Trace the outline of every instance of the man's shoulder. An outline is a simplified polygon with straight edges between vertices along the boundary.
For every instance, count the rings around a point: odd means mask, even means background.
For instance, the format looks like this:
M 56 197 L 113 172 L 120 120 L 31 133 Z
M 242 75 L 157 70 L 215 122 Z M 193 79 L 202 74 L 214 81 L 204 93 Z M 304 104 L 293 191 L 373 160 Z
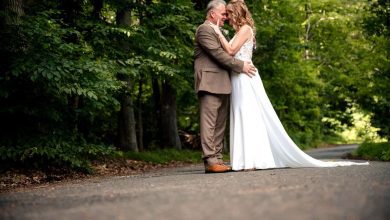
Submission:
M 202 31 L 211 32 L 213 30 L 211 26 L 207 23 L 206 22 L 201 24 L 200 24 L 197 29 L 197 32 Z

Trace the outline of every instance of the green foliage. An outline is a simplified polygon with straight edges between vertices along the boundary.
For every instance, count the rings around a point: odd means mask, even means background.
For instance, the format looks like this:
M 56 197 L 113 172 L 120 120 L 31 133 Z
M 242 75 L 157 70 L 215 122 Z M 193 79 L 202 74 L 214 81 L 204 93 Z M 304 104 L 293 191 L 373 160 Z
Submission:
M 63 27 L 60 21 L 50 18 L 54 13 L 45 13 L 30 18 L 26 18 L 19 33 L 28 43 L 29 47 L 25 49 L 21 55 L 15 55 L 11 63 L 10 71 L 6 73 L 5 77 L 0 78 L 1 84 L 1 98 L 7 107 L 0 110 L 5 121 L 9 122 L 2 125 L 9 126 L 18 122 L 14 117 L 10 122 L 9 114 L 21 117 L 38 118 L 31 123 L 46 121 L 46 129 L 65 128 L 71 129 L 74 125 L 74 120 L 81 116 L 82 120 L 93 122 L 97 116 L 111 116 L 112 112 L 107 109 L 118 110 L 119 104 L 114 96 L 116 91 L 120 89 L 121 85 L 115 78 L 112 62 L 106 59 L 95 59 L 90 47 L 83 39 L 80 32 L 71 28 Z M 69 42 L 68 38 L 77 38 Z M 17 129 L 23 133 L 23 127 Z M 23 104 L 18 100 L 26 100 Z M 72 108 L 72 104 L 77 105 Z
M 373 43 L 364 36 L 362 25 L 363 16 L 367 15 L 365 6 L 367 2 L 363 1 L 330 0 L 324 1 L 265 1 L 255 2 L 251 5 L 257 27 L 257 42 L 258 49 L 254 55 L 254 62 L 259 69 L 268 94 L 279 116 L 290 135 L 300 146 L 314 145 L 330 137 L 334 137 L 347 126 L 352 126 L 353 119 L 351 110 L 356 104 L 360 104 L 368 112 L 377 112 L 372 118 L 372 125 L 382 128 L 378 133 L 385 133 L 388 129 L 387 115 L 389 111 L 387 77 L 388 56 L 385 50 L 389 51 L 384 39 Z M 386 10 L 382 10 L 379 17 L 380 23 L 384 21 Z M 383 8 L 384 1 L 379 1 Z M 378 46 L 372 46 L 381 42 Z M 366 25 L 372 27 L 376 25 Z
M 17 24 L 1 24 L 0 47 L 0 154 L 4 161 L 15 163 L 60 166 L 64 165 L 76 168 L 88 167 L 89 158 L 110 153 L 110 146 L 115 144 L 117 132 L 117 117 L 121 94 L 130 94 L 133 98 L 137 97 L 135 110 L 143 116 L 146 147 L 150 149 L 158 137 L 155 93 L 152 82 L 169 82 L 176 91 L 179 129 L 197 134 L 199 129 L 198 104 L 193 89 L 193 43 L 196 27 L 204 21 L 204 13 L 199 9 L 208 2 L 199 0 L 194 7 L 191 1 L 104 1 L 100 17 L 92 16 L 93 1 L 43 1 L 26 1 L 25 14 Z M 248 0 L 257 28 L 257 47 L 253 59 L 254 63 L 258 68 L 268 95 L 284 126 L 296 143 L 302 147 L 314 146 L 330 137 L 337 137 L 337 133 L 353 123 L 351 107 L 362 108 L 371 118 L 371 124 L 379 128 L 378 133 L 387 138 L 390 132 L 389 61 L 388 1 L 341 0 L 253 1 Z M 131 25 L 117 25 L 115 15 L 122 8 L 128 9 L 132 19 Z M 166 150 L 144 158 L 148 160 L 165 161 L 169 157 L 176 157 L 177 152 Z M 130 79 L 131 90 L 123 83 L 123 78 Z M 2 22 L 6 13 L 0 12 Z M 137 154 L 128 157 L 142 157 Z
M 179 161 L 186 162 L 197 163 L 201 162 L 201 152 L 199 151 L 184 150 L 168 149 L 160 149 L 162 150 L 157 150 L 141 152 L 119 152 L 117 155 L 124 158 L 129 159 L 138 160 L 155 163 L 168 163 L 172 161 Z
M 164 3 L 154 4 L 146 8 L 148 19 L 143 20 L 142 31 L 142 36 L 138 37 L 139 44 L 142 48 L 140 53 L 142 64 L 139 71 L 144 81 L 150 81 L 155 80 L 168 81 L 175 87 L 178 106 L 177 113 L 179 130 L 180 129 L 195 133 L 198 133 L 198 107 L 196 97 L 193 90 L 193 45 L 194 35 L 197 25 L 203 22 L 203 16 L 193 10 L 191 2 L 186 1 L 180 4 Z M 142 99 L 143 113 L 145 120 L 154 119 L 155 111 L 151 102 L 152 96 L 152 86 L 147 84 L 143 86 L 144 93 Z M 156 132 L 154 126 L 149 126 L 146 131 L 148 135 L 153 137 Z M 138 85 L 135 85 L 134 91 L 134 95 L 138 95 Z M 153 125 L 153 121 L 147 124 Z
M 0 126 L 1 149 L 0 154 L 3 162 L 18 165 L 32 165 L 39 168 L 54 167 L 67 167 L 89 171 L 89 158 L 109 153 L 106 142 L 110 139 L 109 134 L 112 130 L 116 122 L 113 117 L 119 109 L 119 103 L 115 97 L 117 92 L 122 86 L 121 82 L 117 80 L 115 75 L 117 67 L 115 62 L 104 57 L 96 57 L 90 43 L 86 39 L 82 30 L 68 25 L 58 18 L 61 12 L 53 10 L 45 10 L 30 16 L 25 16 L 23 22 L 16 27 L 12 26 L 8 27 L 7 37 L 1 39 L 1 45 L 18 45 L 13 47 L 3 47 L 1 51 L 8 55 L 1 66 L 2 72 L 0 79 L 0 118 L 2 122 Z
M 286 129 L 295 142 L 302 147 L 314 145 L 320 141 L 322 137 L 322 125 L 321 120 L 324 114 L 321 110 L 321 101 L 320 93 L 323 87 L 323 83 L 317 78 L 317 72 L 314 65 L 310 61 L 303 59 L 303 52 L 304 46 L 300 38 L 302 30 L 301 24 L 304 20 L 305 13 L 301 10 L 302 4 L 298 2 L 285 1 L 283 2 L 263 1 L 262 4 L 253 4 L 253 12 L 257 29 L 257 49 L 254 55 L 254 63 L 258 68 L 268 95 L 278 115 Z
M 364 159 L 371 160 L 375 160 L 390 161 L 390 144 L 389 142 L 379 143 L 375 143 L 363 142 L 365 143 L 361 144 L 354 154 L 355 155 Z
M 1 162 L 5 165 L 3 169 L 13 166 L 24 166 L 30 168 L 38 168 L 43 170 L 47 170 L 51 168 L 62 167 L 67 167 L 83 171 L 90 172 L 92 171 L 90 165 L 90 160 L 99 158 L 99 157 L 113 154 L 115 148 L 97 144 L 87 143 L 85 139 L 81 138 L 77 138 L 68 134 L 52 134 L 54 135 L 43 137 L 45 136 L 39 137 L 34 136 L 30 138 L 25 137 L 19 141 L 12 144 L 3 142 L 0 145 Z
M 178 5 L 171 3 L 153 3 L 146 8 L 143 2 L 123 1 L 119 4 L 108 0 L 103 9 L 103 16 L 112 16 L 118 8 L 128 7 L 139 18 L 138 22 L 131 26 L 120 26 L 114 23 L 115 19 L 104 17 L 100 21 L 91 16 L 91 2 L 55 3 L 46 0 L 38 3 L 30 3 L 26 9 L 26 15 L 20 24 L 6 27 L 1 36 L 1 45 L 8 45 L 0 49 L 5 61 L 0 64 L 0 106 L 0 135 L 3 145 L 1 153 L 7 161 L 20 162 L 32 161 L 20 157 L 25 152 L 32 152 L 47 161 L 57 158 L 59 162 L 52 164 L 60 166 L 69 163 L 71 167 L 86 167 L 82 160 L 88 161 L 86 154 L 79 154 L 83 149 L 87 151 L 92 146 L 114 145 L 117 131 L 117 113 L 120 107 L 118 98 L 121 93 L 129 93 L 138 96 L 138 78 L 146 83 L 157 77 L 160 80 L 169 80 L 182 86 L 178 87 L 179 99 L 184 100 L 183 108 L 192 109 L 195 98 L 192 92 L 192 43 L 198 17 L 190 2 L 183 2 Z M 145 84 L 142 93 L 141 102 L 145 108 L 137 111 L 142 111 L 145 118 L 150 119 L 155 113 L 151 103 L 152 96 L 150 84 Z M 197 121 L 196 112 L 183 110 L 179 117 L 186 118 L 186 123 L 193 124 L 187 120 Z M 123 76 L 131 78 L 134 90 L 128 91 L 121 80 Z M 146 120 L 145 128 L 153 130 L 152 123 Z M 104 148 L 93 147 L 98 151 L 103 154 Z M 78 138 L 86 142 L 80 145 Z M 56 134 L 55 142 L 50 136 Z M 37 143 L 31 145 L 35 136 Z M 74 7 L 69 12 L 68 7 Z
M 359 66 L 368 69 L 365 78 L 359 82 L 363 85 L 356 98 L 363 109 L 364 109 L 368 112 L 372 113 L 371 122 L 374 126 L 380 128 L 378 134 L 383 137 L 389 139 L 390 137 L 390 89 L 388 85 L 390 84 L 390 62 L 389 58 L 390 44 L 390 29 L 389 25 L 390 15 L 390 2 L 385 0 L 380 0 L 376 1 L 370 1 L 363 18 L 364 32 L 371 44 L 369 54 Z

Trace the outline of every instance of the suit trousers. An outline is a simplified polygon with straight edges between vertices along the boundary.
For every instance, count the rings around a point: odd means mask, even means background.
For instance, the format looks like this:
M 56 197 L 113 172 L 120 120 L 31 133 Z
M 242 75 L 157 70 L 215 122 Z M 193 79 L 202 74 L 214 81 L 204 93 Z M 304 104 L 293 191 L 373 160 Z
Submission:
M 202 157 L 206 166 L 221 163 L 223 162 L 222 157 L 223 143 L 226 124 L 228 114 L 229 94 L 214 94 L 201 91 L 198 94 L 200 109 L 200 128 L 201 144 L 203 152 Z

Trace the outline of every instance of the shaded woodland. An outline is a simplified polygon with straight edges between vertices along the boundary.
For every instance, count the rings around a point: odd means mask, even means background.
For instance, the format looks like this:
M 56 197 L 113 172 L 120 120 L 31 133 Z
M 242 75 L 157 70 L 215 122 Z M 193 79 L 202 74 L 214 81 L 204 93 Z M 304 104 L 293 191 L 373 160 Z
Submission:
M 204 10 L 208 1 L 94 0 L 2 0 L 0 7 L 0 147 L 1 163 L 31 165 L 39 167 L 48 165 L 81 168 L 87 166 L 89 160 L 118 150 L 136 152 L 163 148 L 192 149 L 200 150 L 197 145 L 197 136 L 199 131 L 198 104 L 193 87 L 193 42 L 196 29 L 205 19 Z M 315 146 L 339 138 L 338 133 L 354 123 L 353 114 L 358 112 L 368 116 L 372 126 L 378 128 L 378 135 L 388 139 L 390 135 L 390 72 L 389 54 L 390 48 L 389 23 L 390 2 L 386 0 L 252 0 L 247 2 L 256 23 L 257 48 L 253 60 L 260 73 L 269 96 L 285 128 L 296 143 L 302 147 Z M 232 28 L 225 25 L 230 35 L 234 34 Z

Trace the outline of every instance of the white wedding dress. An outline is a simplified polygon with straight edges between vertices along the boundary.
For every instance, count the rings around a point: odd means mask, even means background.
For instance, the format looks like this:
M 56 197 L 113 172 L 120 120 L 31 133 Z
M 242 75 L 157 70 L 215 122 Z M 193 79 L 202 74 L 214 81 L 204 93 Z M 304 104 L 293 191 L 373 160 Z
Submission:
M 232 73 L 231 78 L 232 87 L 230 113 L 230 161 L 233 170 L 278 168 L 285 167 L 327 167 L 357 165 L 366 165 L 369 163 L 357 163 L 346 161 L 338 161 L 326 162 L 315 159 L 304 153 L 291 139 L 283 127 L 264 89 L 259 73 L 255 76 L 251 78 L 245 74 L 238 74 Z M 251 61 L 253 49 L 253 40 L 247 40 L 236 54 L 235 58 L 245 61 Z

